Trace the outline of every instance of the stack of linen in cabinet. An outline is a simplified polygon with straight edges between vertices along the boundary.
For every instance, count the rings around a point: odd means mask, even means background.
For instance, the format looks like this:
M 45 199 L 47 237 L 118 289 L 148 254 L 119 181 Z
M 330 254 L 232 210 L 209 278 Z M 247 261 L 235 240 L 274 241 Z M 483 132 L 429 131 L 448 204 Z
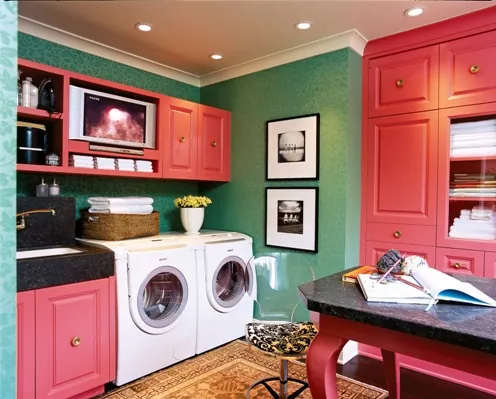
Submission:
M 141 160 L 137 160 L 135 161 L 136 167 L 136 171 L 141 172 L 146 172 L 150 173 L 153 172 L 152 162 L 150 161 Z
M 454 219 L 453 225 L 450 228 L 449 236 L 453 238 L 457 238 L 483 240 L 496 240 L 496 212 L 494 206 L 475 206 L 471 209 L 462 209 L 459 217 Z
M 99 157 L 95 157 L 94 160 L 94 164 L 96 169 L 107 170 L 115 170 L 115 167 L 114 158 Z
M 451 124 L 450 135 L 450 156 L 454 158 L 459 157 L 473 157 L 496 156 L 496 119 L 473 122 Z
M 117 158 L 115 161 L 115 165 L 117 170 L 126 171 L 135 171 L 135 166 L 134 161 L 133 159 Z
M 100 213 L 123 214 L 151 214 L 153 211 L 153 198 L 147 197 L 88 197 L 88 202 L 91 206 L 89 210 L 90 213 Z
M 71 154 L 69 158 L 69 166 L 73 167 L 93 169 L 94 167 L 94 161 L 92 156 L 88 156 Z

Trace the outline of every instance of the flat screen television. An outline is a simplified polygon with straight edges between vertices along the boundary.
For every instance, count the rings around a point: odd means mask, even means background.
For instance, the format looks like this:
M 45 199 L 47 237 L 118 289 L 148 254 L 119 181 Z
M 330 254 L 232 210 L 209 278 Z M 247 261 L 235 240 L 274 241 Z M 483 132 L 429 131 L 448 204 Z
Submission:
M 156 138 L 156 108 L 155 104 L 70 85 L 69 102 L 69 139 L 101 143 L 124 147 L 155 148 Z

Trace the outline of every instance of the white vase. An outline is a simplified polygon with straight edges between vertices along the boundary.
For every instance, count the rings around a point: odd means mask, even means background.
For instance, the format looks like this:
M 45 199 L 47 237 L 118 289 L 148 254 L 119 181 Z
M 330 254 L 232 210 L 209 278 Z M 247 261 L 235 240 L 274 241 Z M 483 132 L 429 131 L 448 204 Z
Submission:
M 204 208 L 203 207 L 199 208 L 180 208 L 181 221 L 183 226 L 186 231 L 185 235 L 195 235 L 199 234 L 199 231 L 203 223 L 204 217 Z

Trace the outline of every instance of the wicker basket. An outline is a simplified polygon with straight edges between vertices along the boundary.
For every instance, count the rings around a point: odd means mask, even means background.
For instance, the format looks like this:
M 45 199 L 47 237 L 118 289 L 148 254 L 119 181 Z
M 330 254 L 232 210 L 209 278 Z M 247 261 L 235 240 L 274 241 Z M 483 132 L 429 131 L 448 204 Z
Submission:
M 159 234 L 159 212 L 155 211 L 150 214 L 146 215 L 118 214 L 98 214 L 86 212 L 82 212 L 82 238 L 93 239 L 111 241 L 116 241 L 135 238 L 151 236 Z

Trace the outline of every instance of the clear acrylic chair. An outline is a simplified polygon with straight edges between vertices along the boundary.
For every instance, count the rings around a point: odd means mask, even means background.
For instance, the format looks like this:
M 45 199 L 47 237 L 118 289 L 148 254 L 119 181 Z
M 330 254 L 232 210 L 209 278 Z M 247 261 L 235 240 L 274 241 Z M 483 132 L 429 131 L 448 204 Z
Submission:
M 266 378 L 253 382 L 246 391 L 245 398 L 249 399 L 252 389 L 261 385 L 268 391 L 273 398 L 286 399 L 294 399 L 309 387 L 306 381 L 288 377 L 288 360 L 300 360 L 304 358 L 311 342 L 318 330 L 313 323 L 308 321 L 309 316 L 298 294 L 298 285 L 315 280 L 313 269 L 309 266 L 299 265 L 293 268 L 289 268 L 283 257 L 292 255 L 260 255 L 252 260 L 255 266 L 257 286 L 257 297 L 255 301 L 255 318 L 261 321 L 247 324 L 246 329 L 246 339 L 251 349 L 276 358 L 280 361 L 279 376 Z M 288 394 L 288 381 L 300 386 L 293 392 Z M 279 381 L 279 392 L 272 388 L 268 383 L 272 381 Z

